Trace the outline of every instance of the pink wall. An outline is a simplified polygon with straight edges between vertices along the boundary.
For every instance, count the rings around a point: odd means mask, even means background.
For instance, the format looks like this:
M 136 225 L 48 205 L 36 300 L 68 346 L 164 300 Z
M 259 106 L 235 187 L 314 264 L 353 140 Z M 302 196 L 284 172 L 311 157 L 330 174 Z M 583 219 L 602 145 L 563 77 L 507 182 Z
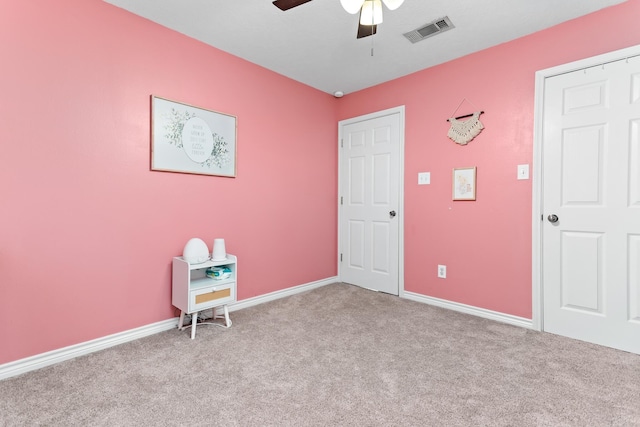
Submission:
M 516 181 L 517 164 L 533 164 L 534 75 L 536 71 L 640 43 L 640 0 L 630 1 L 529 36 L 344 97 L 339 102 L 339 120 L 400 105 L 406 105 L 405 169 L 405 290 L 526 318 L 532 317 L 531 238 L 532 181 Z M 467 146 L 458 146 L 447 138 L 448 118 L 465 97 L 471 104 L 464 102 L 459 114 L 474 111 L 473 104 L 486 112 L 480 117 L 486 129 Z M 477 202 L 451 202 L 451 168 L 477 166 Z M 431 171 L 431 186 L 417 186 L 417 172 Z M 437 264 L 447 264 L 447 280 L 436 278 Z M 615 28 L 611 31 L 594 31 L 599 28 Z
M 239 257 L 238 298 L 244 299 L 336 275 L 337 135 L 334 98 L 142 19 L 99 0 L 22 1 L 0 1 L 0 126 L 1 132 L 0 179 L 0 364 L 174 317 L 170 294 L 171 257 L 180 254 L 188 238 L 201 237 L 211 246 L 215 237 L 225 237 L 228 251 Z M 238 175 L 236 179 L 149 171 L 150 94 L 235 115 L 238 119 Z
M 534 74 L 535 70 L 640 43 L 640 0 L 635 0 L 522 39 L 347 96 L 339 100 L 163 28 L 98 0 L 0 1 L 0 128 L 2 132 L 0 173 L 0 364 L 169 318 L 176 315 L 170 303 L 170 262 L 190 237 L 199 236 L 210 244 L 215 237 L 225 237 L 228 251 L 240 257 L 239 299 L 243 299 L 336 275 L 337 121 L 399 105 L 406 105 L 405 290 L 530 318 L 531 312 L 531 181 L 516 181 L 516 164 L 532 162 L 532 138 Z M 238 116 L 238 178 L 232 179 L 149 171 L 149 96 L 153 94 Z M 446 139 L 447 118 L 464 97 L 487 112 L 482 118 L 487 129 L 465 148 Z M 478 201 L 453 203 L 450 199 L 450 174 L 453 167 L 478 165 Z M 418 187 L 415 179 L 418 171 L 431 171 L 432 185 Z M 436 263 L 448 265 L 447 281 L 435 279 Z M 593 31 L 613 24 L 624 31 Z

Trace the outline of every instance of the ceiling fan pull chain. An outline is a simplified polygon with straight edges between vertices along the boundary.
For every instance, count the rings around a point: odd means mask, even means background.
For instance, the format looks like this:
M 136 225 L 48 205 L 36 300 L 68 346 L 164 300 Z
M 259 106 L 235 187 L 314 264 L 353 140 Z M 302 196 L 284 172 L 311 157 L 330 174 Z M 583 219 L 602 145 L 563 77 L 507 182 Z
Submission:
M 375 38 L 371 37 L 371 57 L 375 56 L 374 55 L 374 39 Z M 373 22 L 371 28 L 372 29 L 372 33 L 371 35 L 373 36 L 374 32 L 373 31 Z

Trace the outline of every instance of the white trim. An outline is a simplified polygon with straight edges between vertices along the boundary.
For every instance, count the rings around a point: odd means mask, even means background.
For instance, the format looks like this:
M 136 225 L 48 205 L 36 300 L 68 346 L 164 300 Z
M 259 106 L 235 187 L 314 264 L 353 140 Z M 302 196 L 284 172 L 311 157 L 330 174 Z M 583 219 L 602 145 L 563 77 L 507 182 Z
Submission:
M 535 76 L 534 117 L 533 142 L 532 179 L 532 323 L 534 328 L 539 331 L 543 330 L 541 274 L 542 270 L 541 257 L 542 259 L 541 244 L 542 221 L 540 219 L 542 212 L 542 125 L 544 94 L 544 82 L 546 77 L 537 72 Z
M 177 318 L 173 318 L 133 329 L 99 338 L 85 342 L 40 354 L 26 358 L 0 365 L 0 380 L 15 376 L 81 356 L 151 335 L 173 329 L 177 327 L 178 322 Z
M 176 317 L 140 327 L 59 349 L 0 365 L 0 380 L 15 376 L 62 362 L 131 341 L 143 338 L 147 336 L 177 328 L 178 318 Z M 229 311 L 235 311 L 282 298 L 307 291 L 323 286 L 338 282 L 337 276 L 316 281 L 244 300 L 229 305 Z
M 640 44 L 630 47 L 538 71 L 535 76 L 533 147 L 532 213 L 532 325 L 535 330 L 544 330 L 543 313 L 542 259 L 542 222 L 541 218 L 544 214 L 542 185 L 543 179 L 542 173 L 543 169 L 542 160 L 544 106 L 544 96 L 545 82 L 547 78 L 592 67 L 599 66 L 612 62 L 640 55 Z
M 531 319 L 529 319 L 485 309 L 423 295 L 412 292 L 406 291 L 404 293 L 404 298 L 415 301 L 455 311 L 476 316 L 495 321 L 529 329 L 534 329 Z
M 235 311 L 243 309 L 279 299 L 297 294 L 331 284 L 339 282 L 338 277 L 329 277 L 331 278 L 324 279 L 293 287 L 246 299 L 237 302 L 229 305 L 229 311 Z
M 365 121 L 395 114 L 399 114 L 399 157 L 398 172 L 399 178 L 397 220 L 399 221 L 398 228 L 398 297 L 404 297 L 404 191 L 405 165 L 405 105 L 395 107 L 348 119 L 342 120 L 338 122 L 338 129 L 339 133 L 338 138 L 338 195 L 337 205 L 338 229 L 337 249 L 338 257 L 338 278 L 341 278 L 341 265 L 340 256 L 342 243 L 341 238 L 342 234 L 340 212 L 340 191 L 342 180 L 341 172 L 342 153 L 341 146 L 343 126 L 361 121 Z

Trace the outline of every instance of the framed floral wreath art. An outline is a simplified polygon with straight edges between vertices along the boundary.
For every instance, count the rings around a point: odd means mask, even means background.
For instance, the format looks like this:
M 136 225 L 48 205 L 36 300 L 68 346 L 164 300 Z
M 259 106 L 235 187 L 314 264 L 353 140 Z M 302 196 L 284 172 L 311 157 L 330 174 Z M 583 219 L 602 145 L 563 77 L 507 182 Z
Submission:
M 151 170 L 232 177 L 236 177 L 236 145 L 237 123 L 236 117 L 154 96 L 152 96 Z

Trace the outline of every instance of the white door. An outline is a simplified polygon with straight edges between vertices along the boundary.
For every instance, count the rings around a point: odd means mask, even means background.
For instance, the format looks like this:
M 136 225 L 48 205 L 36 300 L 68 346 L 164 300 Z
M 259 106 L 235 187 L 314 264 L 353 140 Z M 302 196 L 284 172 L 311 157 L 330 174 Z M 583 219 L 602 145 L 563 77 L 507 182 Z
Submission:
M 340 276 L 342 281 L 382 292 L 399 295 L 399 234 L 402 215 L 401 208 L 401 152 L 403 108 L 340 122 L 340 204 L 339 208 L 340 244 Z
M 542 147 L 543 199 L 542 238 L 543 326 L 546 331 L 640 354 L 640 57 L 634 57 L 545 79 Z

